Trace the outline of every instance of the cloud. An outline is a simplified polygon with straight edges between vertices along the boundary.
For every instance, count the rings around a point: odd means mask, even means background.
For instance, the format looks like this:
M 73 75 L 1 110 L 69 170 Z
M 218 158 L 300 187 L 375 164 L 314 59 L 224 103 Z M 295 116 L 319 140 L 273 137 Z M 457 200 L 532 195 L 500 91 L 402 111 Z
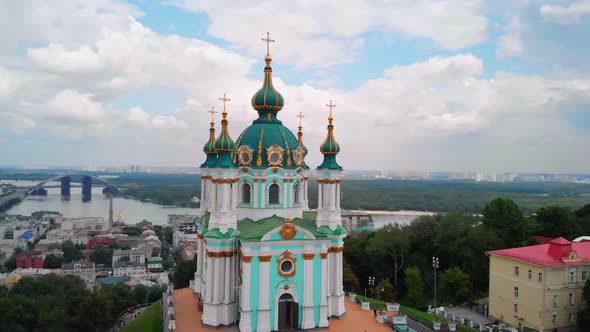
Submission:
M 544 20 L 556 23 L 565 24 L 574 24 L 579 22 L 585 16 L 590 14 L 590 0 L 582 0 L 576 1 L 568 5 L 553 5 L 545 4 L 540 7 L 539 12 L 541 16 Z
M 512 33 L 503 36 L 499 38 L 496 54 L 497 57 L 502 58 L 507 58 L 519 56 L 524 53 L 524 48 L 522 40 L 519 34 Z
M 54 118 L 59 121 L 70 121 L 82 123 L 96 123 L 104 118 L 104 112 L 101 104 L 92 100 L 92 94 L 83 94 L 75 90 L 63 90 L 47 101 L 47 117 Z
M 381 31 L 413 38 L 432 40 L 438 46 L 446 49 L 457 50 L 483 42 L 487 37 L 488 21 L 481 13 L 482 1 L 462 0 L 428 1 L 372 1 L 350 0 L 344 4 L 340 1 L 306 1 L 302 0 L 285 2 L 240 0 L 230 6 L 218 1 L 180 0 L 172 2 L 183 8 L 197 12 L 205 12 L 209 15 L 211 23 L 208 30 L 211 35 L 231 42 L 233 47 L 246 50 L 250 55 L 261 55 L 264 45 L 251 43 L 253 36 L 260 36 L 267 31 L 271 31 L 271 36 L 280 42 L 281 47 L 273 47 L 272 54 L 281 58 L 283 62 L 294 64 L 299 67 L 315 67 L 322 68 L 353 61 L 364 42 L 363 34 L 373 31 Z

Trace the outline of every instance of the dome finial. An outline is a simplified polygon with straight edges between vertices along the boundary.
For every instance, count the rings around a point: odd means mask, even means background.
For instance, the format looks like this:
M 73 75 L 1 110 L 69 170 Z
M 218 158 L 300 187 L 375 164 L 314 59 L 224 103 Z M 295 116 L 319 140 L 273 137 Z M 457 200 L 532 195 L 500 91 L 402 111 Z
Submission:
M 322 164 L 317 169 L 327 169 L 340 170 L 342 169 L 338 164 L 336 160 L 336 156 L 340 151 L 340 146 L 336 141 L 333 133 L 334 127 L 332 123 L 333 120 L 332 109 L 337 106 L 330 99 L 330 103 L 325 105 L 331 110 L 328 118 L 329 122 L 327 129 L 327 134 L 326 138 L 320 147 L 320 151 L 324 156 L 324 160 Z
M 211 128 L 214 128 L 214 115 L 219 112 L 214 110 L 214 107 L 212 107 L 211 110 L 206 111 L 210 113 L 211 113 L 211 123 L 210 121 Z
M 206 111 L 210 113 L 212 117 L 211 119 L 209 133 L 210 131 L 209 139 L 203 148 L 203 150 L 207 157 L 205 162 L 201 166 L 201 168 L 211 167 L 216 163 L 217 159 L 217 152 L 215 148 L 215 144 L 216 140 L 215 135 L 215 129 L 214 114 L 218 112 L 216 112 L 212 106 L 211 110 Z
M 253 107 L 259 114 L 258 122 L 264 122 L 281 123 L 276 118 L 276 113 L 282 109 L 284 102 L 282 95 L 274 88 L 272 81 L 272 68 L 270 64 L 272 60 L 270 53 L 270 43 L 276 41 L 270 38 L 270 34 L 268 31 L 266 37 L 260 39 L 266 43 L 267 52 L 265 57 L 264 80 L 263 85 L 252 98 L 251 102 Z
M 268 58 L 270 55 L 269 50 L 269 46 L 271 42 L 275 42 L 275 40 L 271 39 L 270 40 L 270 35 L 268 31 L 267 34 L 266 38 L 261 38 L 261 40 L 266 42 L 267 46 L 267 50 L 266 55 Z
M 222 124 L 221 133 L 215 142 L 215 149 L 218 155 L 218 159 L 214 166 L 214 167 L 219 168 L 227 168 L 232 167 L 231 154 L 235 148 L 235 143 L 228 133 L 228 125 L 226 103 L 232 99 L 227 98 L 225 92 L 222 98 L 217 98 L 224 102 L 224 109 L 222 113 L 223 117 L 221 123 Z

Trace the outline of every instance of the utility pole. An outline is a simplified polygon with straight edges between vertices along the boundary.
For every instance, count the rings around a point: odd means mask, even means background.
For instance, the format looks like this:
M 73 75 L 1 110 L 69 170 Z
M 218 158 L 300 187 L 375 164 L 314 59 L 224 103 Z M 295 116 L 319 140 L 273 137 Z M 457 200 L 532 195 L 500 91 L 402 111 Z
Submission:
M 437 270 L 439 267 L 439 259 L 440 258 L 432 256 L 432 265 L 434 269 L 434 304 L 435 310 L 436 312 L 437 302 L 437 292 L 436 294 L 437 288 Z

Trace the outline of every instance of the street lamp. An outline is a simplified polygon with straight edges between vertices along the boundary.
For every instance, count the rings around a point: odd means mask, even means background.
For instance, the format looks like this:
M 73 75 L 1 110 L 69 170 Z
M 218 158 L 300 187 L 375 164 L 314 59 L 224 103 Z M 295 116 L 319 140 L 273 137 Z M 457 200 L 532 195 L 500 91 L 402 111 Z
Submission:
M 437 303 L 437 298 L 436 294 L 437 284 L 437 278 L 436 276 L 437 270 L 439 267 L 439 258 L 433 256 L 432 259 L 432 265 L 434 269 L 434 306 L 436 311 Z
M 371 277 L 371 275 L 368 279 L 368 284 L 371 290 L 371 296 L 373 296 L 372 294 L 373 288 L 375 285 L 375 277 Z M 365 298 L 366 296 L 366 288 L 365 290 Z

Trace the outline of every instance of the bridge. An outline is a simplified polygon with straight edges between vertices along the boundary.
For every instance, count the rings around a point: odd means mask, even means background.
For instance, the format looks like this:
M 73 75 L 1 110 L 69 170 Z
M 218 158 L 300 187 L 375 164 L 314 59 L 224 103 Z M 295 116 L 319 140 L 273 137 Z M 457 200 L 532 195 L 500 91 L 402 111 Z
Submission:
M 21 199 L 28 195 L 44 194 L 44 188 L 61 188 L 61 195 L 63 199 L 69 199 L 71 195 L 71 188 L 73 187 L 71 181 L 72 177 L 81 177 L 82 197 L 82 201 L 85 202 L 91 201 L 93 180 L 104 183 L 108 189 L 112 194 L 120 192 L 120 188 L 116 185 L 103 178 L 94 175 L 74 173 L 66 173 L 53 176 L 45 180 L 40 182 L 34 186 L 26 187 L 21 187 L 18 189 L 24 189 L 24 193 L 21 198 Z M 53 182 L 59 180 L 60 184 L 58 185 L 48 183 Z M 80 187 L 78 186 L 74 185 L 74 187 Z

